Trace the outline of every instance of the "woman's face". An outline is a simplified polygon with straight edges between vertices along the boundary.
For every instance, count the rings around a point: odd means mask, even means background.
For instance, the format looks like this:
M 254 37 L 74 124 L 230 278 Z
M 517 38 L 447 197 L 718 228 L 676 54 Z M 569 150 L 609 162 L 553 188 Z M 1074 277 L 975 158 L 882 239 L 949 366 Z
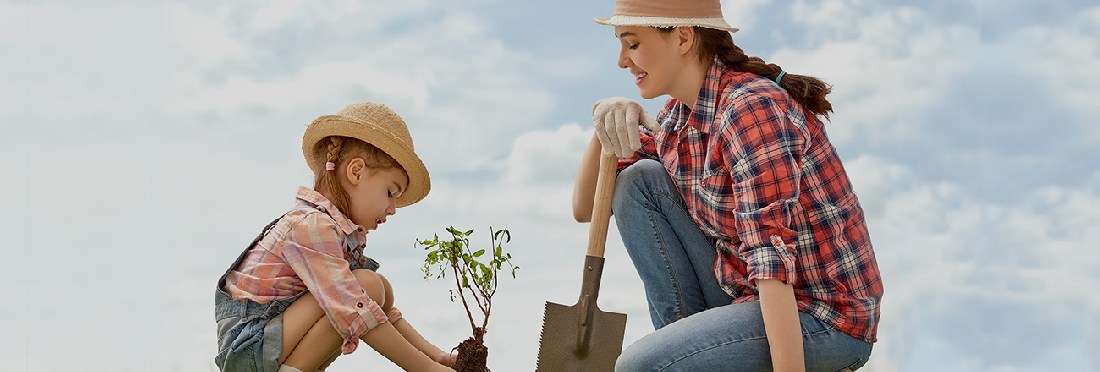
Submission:
M 619 68 L 627 69 L 633 76 L 641 96 L 646 99 L 651 99 L 669 93 L 673 83 L 679 75 L 684 61 L 681 44 L 677 32 L 662 32 L 652 27 L 638 26 L 615 26 L 615 36 L 620 40 L 620 51 L 618 61 Z

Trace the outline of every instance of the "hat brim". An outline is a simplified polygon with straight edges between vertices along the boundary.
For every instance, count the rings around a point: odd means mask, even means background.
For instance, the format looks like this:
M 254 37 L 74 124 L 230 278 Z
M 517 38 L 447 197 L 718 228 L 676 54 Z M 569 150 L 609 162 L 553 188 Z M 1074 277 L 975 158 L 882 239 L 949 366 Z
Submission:
M 370 122 L 361 122 L 351 118 L 339 115 L 325 115 L 314 120 L 307 129 L 303 138 L 302 149 L 308 164 L 314 172 L 318 172 L 323 166 L 322 162 L 316 158 L 316 146 L 323 139 L 330 136 L 339 136 L 356 138 L 375 146 L 396 160 L 407 173 L 409 180 L 408 186 L 396 202 L 396 207 L 404 207 L 418 202 L 424 198 L 430 190 L 430 178 L 427 170 L 423 162 L 415 152 L 385 130 Z
M 684 27 L 695 26 L 716 29 L 734 33 L 740 30 L 731 26 L 722 18 L 682 18 L 639 16 L 616 15 L 610 17 L 594 18 L 595 23 L 612 26 L 638 26 L 661 27 Z

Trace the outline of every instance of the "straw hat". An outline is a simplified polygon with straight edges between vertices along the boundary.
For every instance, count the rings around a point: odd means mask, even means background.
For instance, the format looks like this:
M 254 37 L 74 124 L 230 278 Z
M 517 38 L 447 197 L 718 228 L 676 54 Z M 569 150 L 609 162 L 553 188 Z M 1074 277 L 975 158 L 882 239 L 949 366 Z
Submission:
M 323 115 L 314 120 L 306 130 L 303 138 L 302 149 L 308 164 L 314 172 L 324 171 L 325 160 L 318 158 L 317 144 L 323 139 L 330 136 L 339 136 L 355 138 L 377 147 L 393 158 L 404 168 L 409 178 L 409 184 L 406 190 L 396 201 L 397 207 L 403 207 L 421 201 L 430 191 L 430 179 L 427 169 L 414 150 L 413 143 L 405 122 L 396 113 L 386 106 L 378 103 L 364 102 L 350 105 L 334 115 Z
M 696 26 L 734 32 L 739 30 L 731 26 L 724 20 L 719 0 L 616 0 L 612 16 L 604 18 L 594 18 L 597 23 L 614 26 L 636 26 L 669 27 Z

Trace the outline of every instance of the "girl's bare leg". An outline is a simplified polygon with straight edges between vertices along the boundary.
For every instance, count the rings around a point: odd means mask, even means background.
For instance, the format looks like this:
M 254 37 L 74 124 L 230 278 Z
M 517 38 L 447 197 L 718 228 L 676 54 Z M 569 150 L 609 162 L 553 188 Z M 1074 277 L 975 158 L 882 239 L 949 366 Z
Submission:
M 283 343 L 282 354 L 279 360 L 281 364 L 288 364 L 304 371 L 313 371 L 321 364 L 320 360 L 331 355 L 334 351 L 338 351 L 343 339 L 335 330 L 316 301 L 312 294 L 307 293 L 291 305 L 283 314 Z
M 344 340 L 335 330 L 326 316 L 322 315 L 300 340 L 294 349 L 287 353 L 285 346 L 282 352 L 285 356 L 280 363 L 289 365 L 304 371 L 311 371 L 318 370 L 334 353 L 338 354 Z M 288 344 L 284 337 L 284 345 Z
M 340 351 L 338 350 L 337 350 L 320 366 L 319 371 L 323 371 L 327 369 L 335 359 L 341 355 Z

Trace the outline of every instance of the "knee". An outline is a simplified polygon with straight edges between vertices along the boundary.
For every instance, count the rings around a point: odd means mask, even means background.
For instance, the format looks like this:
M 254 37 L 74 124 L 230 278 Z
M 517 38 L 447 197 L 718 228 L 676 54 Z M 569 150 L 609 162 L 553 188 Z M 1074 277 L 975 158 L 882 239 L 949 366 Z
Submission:
M 361 269 L 352 271 L 361 286 L 366 292 L 369 297 L 381 306 L 386 305 L 386 299 L 387 295 L 385 278 L 373 271 L 364 269 Z
M 615 372 L 630 372 L 653 371 L 657 371 L 659 366 L 660 361 L 657 355 L 653 350 L 645 348 L 635 344 L 623 351 L 616 361 Z
M 616 180 L 616 187 L 613 205 L 618 206 L 640 195 L 648 194 L 653 192 L 655 187 L 660 184 L 654 181 L 663 181 L 668 178 L 667 172 L 660 162 L 652 159 L 642 159 L 627 167 L 620 172 Z
M 377 274 L 381 280 L 384 291 L 384 302 L 380 303 L 382 308 L 385 312 L 389 313 L 394 304 L 394 293 L 390 283 L 387 278 L 383 275 Z

